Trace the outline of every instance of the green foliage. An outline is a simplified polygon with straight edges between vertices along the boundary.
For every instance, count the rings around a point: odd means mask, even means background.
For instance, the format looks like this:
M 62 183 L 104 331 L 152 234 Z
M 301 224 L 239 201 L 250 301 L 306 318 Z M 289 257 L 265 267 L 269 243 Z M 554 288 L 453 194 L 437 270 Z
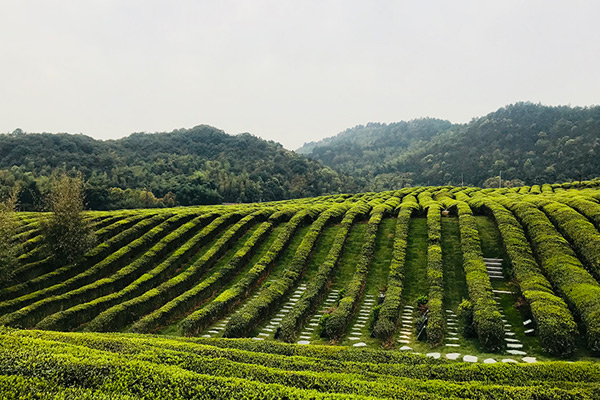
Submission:
M 70 263 L 76 260 L 94 245 L 96 239 L 89 224 L 83 217 L 84 204 L 83 181 L 81 177 L 73 178 L 63 175 L 54 178 L 47 201 L 47 205 L 51 213 L 46 219 L 42 220 L 41 228 L 50 252 L 56 259 Z
M 474 320 L 473 304 L 469 300 L 463 299 L 458 308 L 457 313 L 460 323 L 462 330 L 463 335 L 466 337 L 475 337 L 477 334 L 475 329 Z
M 316 276 L 308 285 L 303 294 L 290 312 L 288 312 L 281 322 L 279 332 L 279 338 L 288 342 L 293 342 L 296 337 L 296 332 L 305 321 L 308 316 L 313 312 L 320 303 L 327 292 L 327 288 L 333 278 L 339 260 L 346 240 L 353 224 L 356 218 L 369 212 L 370 208 L 367 204 L 361 202 L 347 211 L 341 223 L 342 228 L 337 235 L 333 243 L 325 261 L 320 265 Z M 326 323 L 325 320 L 322 318 L 320 322 L 323 327 Z
M 379 310 L 373 330 L 373 336 L 380 339 L 385 342 L 389 342 L 392 338 L 396 330 L 398 324 L 402 300 L 402 295 L 404 275 L 404 267 L 409 229 L 409 222 L 412 214 L 418 210 L 419 206 L 416 199 L 413 195 L 407 194 L 402 200 L 397 218 L 393 252 L 388 278 L 387 290 L 382 304 Z
M 81 171 L 85 180 L 85 193 L 89 208 L 97 210 L 132 208 L 165 207 L 176 205 L 188 205 L 270 201 L 301 197 L 308 197 L 341 192 L 349 189 L 349 179 L 316 161 L 298 155 L 273 142 L 263 140 L 249 134 L 229 135 L 213 127 L 202 125 L 193 128 L 153 134 L 137 133 L 122 139 L 110 141 L 100 141 L 82 135 L 44 134 L 0 135 L 0 194 L 20 184 L 19 202 L 23 210 L 37 210 L 41 200 L 48 190 L 46 182 L 50 171 L 58 168 Z
M 471 209 L 468 204 L 461 200 L 457 202 L 460 228 L 461 245 L 463 252 L 463 263 L 470 300 L 473 304 L 473 324 L 481 345 L 489 351 L 498 351 L 504 347 L 504 325 L 497 305 L 492 296 L 492 289 L 483 258 L 476 224 Z M 457 193 L 457 199 L 467 199 L 465 194 Z
M 324 331 L 325 336 L 332 340 L 339 340 L 345 332 L 348 324 L 358 305 L 363 292 L 374 251 L 377 232 L 381 221 L 384 215 L 393 211 L 394 209 L 393 203 L 386 203 L 379 205 L 374 204 L 365 234 L 365 240 L 358 259 L 356 263 L 355 271 L 350 281 L 345 288 L 344 297 L 340 299 L 337 306 L 330 315 L 325 324 Z
M 542 182 L 561 182 L 599 177 L 600 167 L 600 138 L 598 134 L 598 124 L 600 120 L 600 107 L 581 108 L 564 106 L 552 107 L 529 103 L 515 103 L 461 125 L 429 118 L 388 124 L 372 123 L 351 128 L 334 137 L 307 144 L 299 151 L 341 172 L 355 177 L 362 190 L 390 190 L 409 185 L 460 185 L 465 184 L 486 187 L 486 183 L 497 188 L 499 180 L 495 177 L 501 172 L 504 183 L 514 186 L 521 186 L 521 182 L 530 185 L 538 185 Z
M 10 280 L 13 275 L 15 267 L 17 264 L 17 254 L 15 244 L 13 237 L 16 229 L 17 223 L 15 219 L 16 196 L 14 194 L 0 203 L 0 285 L 4 285 Z
M 546 278 L 540 269 L 535 259 L 531 248 L 523 230 L 522 226 L 512 213 L 489 197 L 476 196 L 469 202 L 476 207 L 485 207 L 491 211 L 502 236 L 504 246 L 512 264 L 512 270 L 517 280 L 522 294 L 529 304 L 539 337 L 544 350 L 556 356 L 569 357 L 575 350 L 575 338 L 577 334 L 577 327 L 564 301 L 555 294 L 551 284 Z
M 232 316 L 223 333 L 224 337 L 242 337 L 247 335 L 254 327 L 268 316 L 275 308 L 280 306 L 281 301 L 298 283 L 303 274 L 309 258 L 318 238 L 327 224 L 342 217 L 350 206 L 346 202 L 340 205 L 334 206 L 322 212 L 315 221 L 297 249 L 291 262 L 287 267 L 283 276 L 261 292 L 257 298 L 251 301 L 241 310 Z

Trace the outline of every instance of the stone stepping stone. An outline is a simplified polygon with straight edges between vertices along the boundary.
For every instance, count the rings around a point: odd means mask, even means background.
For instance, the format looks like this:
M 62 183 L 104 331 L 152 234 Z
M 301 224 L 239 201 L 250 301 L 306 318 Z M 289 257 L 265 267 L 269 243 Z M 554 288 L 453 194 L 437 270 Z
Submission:
M 516 334 L 513 332 L 505 332 L 505 335 L 509 336 L 513 336 Z
M 513 294 L 513 292 L 504 290 L 492 290 L 493 293 L 498 294 Z
M 301 340 L 296 343 L 302 345 L 306 345 L 310 344 L 310 341 L 306 340 Z
M 312 322 L 314 323 L 309 323 L 309 326 L 318 326 L 318 323 L 316 323 Z
M 448 334 L 453 336 L 457 336 L 459 334 L 456 332 L 448 332 Z
M 505 341 L 510 342 L 514 342 L 519 343 L 519 340 L 518 339 L 510 338 L 505 338 Z
M 401 330 L 400 333 L 404 335 L 411 335 L 412 333 L 412 331 L 405 330 Z
M 360 327 L 361 328 L 365 327 L 365 324 L 359 323 L 361 324 L 355 324 L 355 327 Z
M 213 337 L 209 334 L 205 334 L 203 335 L 202 336 L 202 337 L 206 338 L 210 338 Z
M 412 348 L 408 346 L 404 345 L 406 346 L 399 347 L 401 348 L 399 350 L 403 351 L 407 351 L 412 350 Z
M 448 313 L 454 313 L 453 310 L 448 309 L 444 310 Z
M 276 318 L 272 318 L 272 321 L 280 321 L 283 319 L 279 317 Z
M 414 309 L 414 307 L 410 305 L 405 305 L 404 308 L 407 309 Z
M 303 335 L 299 336 L 299 339 L 309 339 L 312 337 L 309 335 Z
M 488 358 L 484 360 L 483 363 L 488 364 L 493 364 L 498 362 L 494 359 L 492 358 Z
M 534 329 L 529 329 L 524 331 L 525 335 L 531 336 L 534 335 L 535 332 Z
M 254 337 L 251 339 L 256 340 L 264 340 L 264 338 L 260 337 Z
M 446 353 L 446 358 L 450 359 L 451 360 L 455 360 L 461 355 L 458 353 L 448 353 L 447 355 Z
M 355 341 L 360 340 L 360 337 L 349 337 L 348 339 L 351 341 Z
M 213 329 L 213 330 L 208 331 L 208 333 L 214 334 L 218 334 L 220 332 L 218 331 Z
M 353 347 L 363 347 L 367 346 L 366 343 L 362 342 L 358 342 L 358 343 L 353 344 Z
M 224 327 L 214 327 L 213 330 L 215 330 L 220 331 L 224 329 Z
M 398 343 L 408 344 L 411 342 L 408 340 L 400 339 L 396 341 L 400 342 Z
M 517 363 L 517 361 L 512 359 L 502 359 L 502 362 L 505 363 Z
M 521 348 L 523 348 L 523 344 L 517 343 L 507 343 L 507 347 L 510 348 L 516 349 Z
M 263 330 L 268 332 L 272 332 L 275 330 L 271 328 L 265 328 Z
M 461 340 L 457 337 L 448 337 L 447 340 Z
M 280 314 L 276 314 L 279 316 L 279 315 L 284 316 L 283 312 L 284 313 L 287 313 L 291 311 L 288 309 L 282 309 L 281 311 L 280 309 Z
M 261 336 L 265 336 L 267 337 L 271 335 L 268 333 L 267 333 L 262 332 L 257 335 Z
M 410 339 L 410 336 L 408 335 L 400 335 L 399 338 L 402 339 Z
M 478 357 L 469 355 L 465 355 L 463 358 L 463 361 L 468 362 L 474 363 L 478 361 Z
M 439 359 L 441 355 L 441 354 L 437 352 L 432 352 L 434 353 L 427 353 L 426 356 L 429 357 L 436 359 Z
M 523 351 L 517 350 L 507 350 L 506 352 L 512 355 L 526 355 L 527 353 Z
M 458 344 L 452 343 L 448 343 L 444 345 L 447 347 L 460 347 L 460 345 Z
M 280 322 L 274 321 L 276 322 L 271 321 L 270 324 L 273 325 L 280 325 Z
M 536 357 L 522 357 L 522 360 L 527 363 L 536 363 L 537 361 Z
M 310 331 L 314 331 L 314 328 L 310 327 L 305 327 L 305 330 Z

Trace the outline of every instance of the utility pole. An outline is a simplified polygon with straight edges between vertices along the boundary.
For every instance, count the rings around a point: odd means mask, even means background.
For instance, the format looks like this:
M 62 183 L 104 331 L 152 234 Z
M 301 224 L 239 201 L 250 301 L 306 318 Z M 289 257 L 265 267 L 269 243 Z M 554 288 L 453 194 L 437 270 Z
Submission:
M 502 171 L 500 171 L 499 180 L 499 189 L 503 188 L 502 187 L 502 179 L 501 175 Z

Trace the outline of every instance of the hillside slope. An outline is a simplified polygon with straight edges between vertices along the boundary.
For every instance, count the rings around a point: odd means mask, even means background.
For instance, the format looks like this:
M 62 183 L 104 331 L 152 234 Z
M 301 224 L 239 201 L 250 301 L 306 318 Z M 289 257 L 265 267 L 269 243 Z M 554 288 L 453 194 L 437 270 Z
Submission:
M 528 103 L 518 103 L 503 108 L 463 125 L 453 125 L 446 121 L 425 119 L 389 124 L 370 124 L 350 129 L 334 137 L 315 143 L 309 143 L 297 151 L 356 178 L 365 190 L 387 190 L 399 188 L 406 184 L 417 185 L 465 184 L 483 186 L 489 178 L 496 177 L 502 172 L 503 179 L 522 184 L 589 179 L 600 176 L 600 107 L 580 108 L 562 107 L 551 107 Z
M 18 131 L 0 136 L 0 189 L 7 190 L 17 182 L 25 189 L 19 203 L 26 209 L 33 209 L 42 192 L 46 191 L 45 178 L 56 168 L 81 171 L 87 181 L 86 196 L 91 209 L 104 209 L 152 206 L 156 196 L 161 198 L 171 192 L 175 197 L 167 196 L 173 205 L 213 204 L 223 202 L 269 201 L 300 197 L 307 197 L 342 191 L 342 176 L 321 164 L 287 150 L 275 142 L 263 140 L 249 134 L 229 135 L 211 126 L 198 126 L 193 128 L 153 134 L 137 133 L 119 140 L 101 141 L 82 135 L 56 134 L 25 134 Z

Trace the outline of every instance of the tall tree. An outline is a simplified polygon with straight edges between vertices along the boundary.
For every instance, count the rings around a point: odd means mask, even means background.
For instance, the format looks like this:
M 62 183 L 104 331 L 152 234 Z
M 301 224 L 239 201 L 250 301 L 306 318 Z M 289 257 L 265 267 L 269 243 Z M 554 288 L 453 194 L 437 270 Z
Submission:
M 84 203 L 83 180 L 80 174 L 74 178 L 62 174 L 55 176 L 51 184 L 51 190 L 47 200 L 47 206 L 51 212 L 42 222 L 42 227 L 47 245 L 51 253 L 58 260 L 70 263 L 74 261 L 92 247 L 96 239 L 90 225 L 83 217 Z

